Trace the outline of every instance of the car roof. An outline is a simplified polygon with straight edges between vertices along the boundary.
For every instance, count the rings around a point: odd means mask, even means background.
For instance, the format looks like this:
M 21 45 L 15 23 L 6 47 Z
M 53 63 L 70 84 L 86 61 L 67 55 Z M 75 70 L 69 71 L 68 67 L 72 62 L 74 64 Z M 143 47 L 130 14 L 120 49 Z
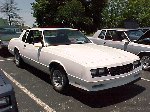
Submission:
M 76 30 L 78 29 L 68 28 L 33 28 L 29 29 L 26 30 Z
M 137 29 L 150 29 L 150 27 L 140 27 Z
M 135 30 L 139 30 L 137 29 L 131 29 L 119 28 L 111 28 L 109 29 L 100 29 L 103 30 L 111 30 L 124 31 L 128 31 Z

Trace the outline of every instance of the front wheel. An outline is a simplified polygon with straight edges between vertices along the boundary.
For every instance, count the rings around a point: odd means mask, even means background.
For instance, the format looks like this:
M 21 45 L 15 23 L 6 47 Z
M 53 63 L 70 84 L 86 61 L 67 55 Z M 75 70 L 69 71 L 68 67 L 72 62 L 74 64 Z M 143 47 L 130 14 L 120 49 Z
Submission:
M 52 69 L 51 73 L 52 71 L 51 76 L 51 83 L 55 91 L 56 90 L 58 92 L 62 93 L 66 92 L 66 91 L 68 87 L 69 83 L 66 73 L 65 74 L 64 70 L 58 68 L 56 69 Z
M 141 58 L 141 62 L 143 70 L 149 70 L 150 68 L 150 56 L 144 56 Z

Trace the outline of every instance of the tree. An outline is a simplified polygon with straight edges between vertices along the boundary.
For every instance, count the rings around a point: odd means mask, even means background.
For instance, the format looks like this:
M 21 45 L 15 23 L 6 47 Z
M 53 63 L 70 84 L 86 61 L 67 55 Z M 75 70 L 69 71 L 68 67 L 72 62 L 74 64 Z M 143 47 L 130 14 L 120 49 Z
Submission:
M 149 26 L 150 22 L 150 7 L 149 9 L 150 5 L 150 0 L 128 0 L 128 11 L 130 12 L 125 11 L 125 14 L 123 14 L 127 16 L 124 17 L 131 19 L 137 20 L 139 24 L 141 27 L 145 27 Z M 130 15 L 127 15 L 128 13 Z
M 41 27 L 49 26 L 53 26 L 58 25 L 57 21 L 55 21 L 55 19 L 57 15 L 57 11 L 58 7 L 64 4 L 66 0 L 36 0 L 34 1 L 36 2 L 32 3 L 33 15 L 36 19 L 37 25 Z
M 103 6 L 106 2 L 108 0 L 35 0 L 35 1 L 32 5 L 33 11 L 33 15 L 36 19 L 37 24 L 41 27 L 41 26 L 45 27 L 46 26 L 58 26 L 62 25 L 62 23 L 66 26 L 78 28 L 83 30 L 89 33 L 96 31 L 99 27 L 100 29 L 101 17 L 101 13 Z
M 124 15 L 124 13 L 127 9 L 127 2 L 129 1 L 125 0 L 112 0 L 114 1 L 109 0 L 102 12 L 102 24 L 103 28 L 110 28 L 119 27 L 123 25 L 122 21 L 123 23 L 123 19 L 124 20 L 126 19 Z
M 101 25 L 100 27 L 102 19 L 100 18 L 102 18 L 101 15 L 102 10 L 107 2 L 109 0 L 80 0 L 85 8 L 85 12 L 87 17 L 91 18 L 93 20 L 93 24 L 89 26 L 89 30 L 92 32 L 98 31 L 96 30 L 101 28 Z
M 57 20 L 62 23 L 65 25 L 63 26 L 66 26 L 80 29 L 81 30 L 86 30 L 80 25 L 82 24 L 83 26 L 92 24 L 92 20 L 90 20 L 90 18 L 85 16 L 85 9 L 80 1 L 76 0 L 73 0 L 69 2 L 66 2 L 64 6 L 60 6 L 58 7 Z
M 102 24 L 103 28 L 109 28 L 120 27 L 124 27 L 124 21 L 127 20 L 136 20 L 141 27 L 144 27 L 149 25 L 150 23 L 150 9 L 147 7 L 150 7 L 150 0 L 112 0 L 114 1 L 109 0 L 105 8 L 103 9 L 102 14 Z
M 17 4 L 13 1 L 15 0 L 7 0 L 3 3 L 2 4 L 0 7 L 0 12 L 5 14 L 6 15 L 10 26 L 13 24 L 20 24 L 20 21 L 22 24 L 22 19 L 17 12 L 21 9 L 17 8 Z

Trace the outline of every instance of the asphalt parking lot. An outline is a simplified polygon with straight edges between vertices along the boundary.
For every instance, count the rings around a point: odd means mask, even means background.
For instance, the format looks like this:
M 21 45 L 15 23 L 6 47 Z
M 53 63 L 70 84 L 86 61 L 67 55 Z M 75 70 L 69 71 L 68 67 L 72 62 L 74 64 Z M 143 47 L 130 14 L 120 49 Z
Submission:
M 48 112 L 52 111 L 61 112 L 150 112 L 150 72 L 148 71 L 142 71 L 141 74 L 142 79 L 134 84 L 120 87 L 103 91 L 93 92 L 88 92 L 72 87 L 69 88 L 69 92 L 66 94 L 60 94 L 54 91 L 52 87 L 49 82 L 49 76 L 38 70 L 28 65 L 25 65 L 24 68 L 17 68 L 13 61 L 13 56 L 6 50 L 0 50 L 0 68 L 3 69 L 11 81 L 14 87 L 16 93 L 16 97 L 18 105 L 19 112 Z

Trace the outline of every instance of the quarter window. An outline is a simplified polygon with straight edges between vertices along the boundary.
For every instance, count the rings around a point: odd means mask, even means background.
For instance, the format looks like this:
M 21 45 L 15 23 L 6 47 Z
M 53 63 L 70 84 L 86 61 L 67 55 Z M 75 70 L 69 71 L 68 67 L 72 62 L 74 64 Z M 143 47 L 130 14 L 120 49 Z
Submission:
M 102 30 L 99 35 L 98 38 L 104 39 L 106 31 L 104 30 Z

